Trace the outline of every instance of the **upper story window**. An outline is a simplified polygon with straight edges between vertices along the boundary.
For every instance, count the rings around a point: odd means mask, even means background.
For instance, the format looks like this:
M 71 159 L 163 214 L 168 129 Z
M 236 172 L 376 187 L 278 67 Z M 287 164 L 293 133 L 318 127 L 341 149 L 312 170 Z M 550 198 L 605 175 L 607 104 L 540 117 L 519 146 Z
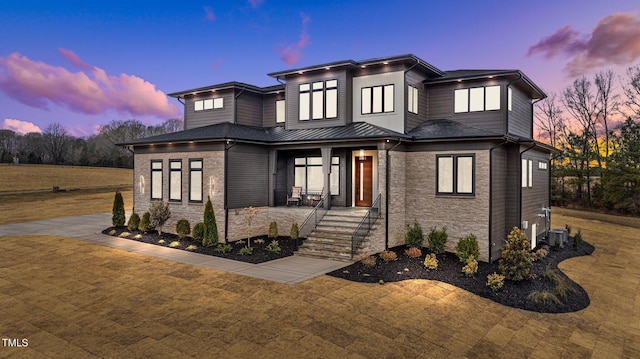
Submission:
M 548 163 L 545 161 L 538 161 L 538 169 L 541 170 L 547 170 L 548 168 Z
M 512 88 L 510 87 L 508 87 L 508 111 L 512 111 Z
M 328 80 L 326 81 L 319 81 L 311 83 L 299 84 L 299 91 L 300 106 L 299 111 L 299 119 L 304 121 L 306 120 L 329 119 L 337 117 L 338 100 L 337 91 L 337 80 Z
M 418 114 L 418 103 L 419 95 L 418 88 L 415 87 L 411 85 L 408 85 L 408 89 L 407 93 L 408 99 L 407 103 L 408 107 L 408 111 L 411 113 Z
M 526 159 L 522 159 L 522 171 L 521 176 L 522 180 L 521 187 L 523 188 L 530 187 L 528 188 L 533 187 L 533 161 L 531 160 Z
M 454 112 L 457 113 L 472 112 L 498 110 L 500 109 L 500 86 L 489 86 L 485 87 L 478 87 L 466 89 L 459 89 L 455 90 L 454 99 Z
M 363 87 L 361 90 L 361 100 L 362 98 L 361 110 L 362 114 L 369 114 L 393 112 L 394 110 L 394 84 L 386 85 L 368 87 Z
M 467 155 L 437 155 L 437 194 L 452 195 L 474 195 L 474 183 L 475 177 L 474 168 L 475 156 L 471 154 Z
M 285 100 L 277 100 L 276 103 L 276 123 L 284 123 L 285 121 L 285 108 L 286 110 L 285 104 Z
M 206 99 L 202 100 L 194 101 L 194 111 L 198 111 L 223 108 L 223 98 L 216 98 L 212 99 Z

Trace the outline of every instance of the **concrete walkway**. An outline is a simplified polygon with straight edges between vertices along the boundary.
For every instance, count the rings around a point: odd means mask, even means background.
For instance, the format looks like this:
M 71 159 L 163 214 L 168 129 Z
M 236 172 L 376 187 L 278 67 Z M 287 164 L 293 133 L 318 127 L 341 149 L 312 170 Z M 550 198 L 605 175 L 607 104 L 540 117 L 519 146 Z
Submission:
M 349 263 L 304 257 L 292 256 L 259 264 L 252 264 L 196 253 L 189 252 L 131 240 L 104 235 L 100 232 L 111 224 L 111 213 L 105 213 L 97 214 L 59 218 L 5 225 L 0 225 L 0 236 L 47 235 L 55 235 L 72 238 L 127 251 L 218 270 L 286 284 L 296 284 L 343 267 Z

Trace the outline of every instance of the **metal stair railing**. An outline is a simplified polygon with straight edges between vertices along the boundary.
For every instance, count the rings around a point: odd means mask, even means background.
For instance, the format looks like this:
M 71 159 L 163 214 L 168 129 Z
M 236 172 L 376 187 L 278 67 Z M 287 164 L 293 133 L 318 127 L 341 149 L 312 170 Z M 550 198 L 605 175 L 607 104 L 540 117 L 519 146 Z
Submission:
M 322 197 L 318 203 L 299 228 L 299 238 L 307 238 L 312 232 L 328 211 L 324 206 L 325 202 L 330 194 L 328 193 Z M 298 248 L 298 242 L 296 242 L 296 251 Z
M 352 235 L 351 246 L 351 259 L 353 259 L 356 251 L 362 243 L 367 235 L 369 235 L 371 229 L 376 220 L 380 217 L 380 205 L 381 195 L 378 196 L 363 218 L 358 226 L 354 231 Z

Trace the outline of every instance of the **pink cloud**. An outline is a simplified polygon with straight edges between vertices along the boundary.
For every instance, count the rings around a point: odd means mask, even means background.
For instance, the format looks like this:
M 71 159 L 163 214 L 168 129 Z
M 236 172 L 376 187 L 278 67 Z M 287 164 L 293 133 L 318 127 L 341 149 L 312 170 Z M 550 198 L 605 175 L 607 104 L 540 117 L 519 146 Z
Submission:
M 219 59 L 211 63 L 211 67 L 214 69 L 218 69 L 223 63 L 223 60 L 221 59 Z
M 216 20 L 216 16 L 213 10 L 210 6 L 205 6 L 204 8 L 205 14 L 205 18 L 209 21 L 214 21 Z
M 6 129 L 11 130 L 22 135 L 28 133 L 35 132 L 42 133 L 42 130 L 36 125 L 31 122 L 13 119 L 6 118 L 2 123 L 2 129 Z
M 62 48 L 58 49 L 62 56 L 72 65 L 77 68 L 85 70 L 93 70 L 93 66 L 92 66 L 81 60 L 77 54 L 71 50 L 69 50 Z
M 261 4 L 262 4 L 264 0 L 248 0 L 248 1 L 252 7 L 252 8 L 256 8 Z
M 10 97 L 26 105 L 44 109 L 48 109 L 50 103 L 65 106 L 74 111 L 89 114 L 100 114 L 112 110 L 133 115 L 153 115 L 159 117 L 171 117 L 178 116 L 180 112 L 175 105 L 169 103 L 166 95 L 152 84 L 137 76 L 122 74 L 117 76 L 109 75 L 102 69 L 84 63 L 72 51 L 61 49 L 62 55 L 72 63 L 83 66 L 83 71 L 71 72 L 64 68 L 34 61 L 17 53 L 13 53 L 6 57 L 0 57 L 0 90 Z
M 574 77 L 583 74 L 587 71 L 596 68 L 613 65 L 627 65 L 640 58 L 640 19 L 636 14 L 628 13 L 614 13 L 600 20 L 590 34 L 580 37 L 578 33 L 569 26 L 565 26 L 552 35 L 544 38 L 529 48 L 527 55 L 531 56 L 541 52 L 547 60 L 561 54 L 572 58 L 566 66 L 565 71 L 568 75 Z
M 302 30 L 300 34 L 300 39 L 297 43 L 288 45 L 275 50 L 276 52 L 284 62 L 290 66 L 298 62 L 300 58 L 302 49 L 303 49 L 309 45 L 310 37 L 307 32 L 307 24 L 311 21 L 310 17 L 304 14 L 301 14 L 302 20 Z

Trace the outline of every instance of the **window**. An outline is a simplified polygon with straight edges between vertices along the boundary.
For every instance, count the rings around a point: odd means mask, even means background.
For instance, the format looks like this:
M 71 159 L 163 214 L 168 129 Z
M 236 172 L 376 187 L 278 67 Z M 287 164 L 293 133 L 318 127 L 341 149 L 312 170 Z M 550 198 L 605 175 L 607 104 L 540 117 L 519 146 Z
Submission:
M 532 187 L 533 177 L 533 162 L 532 160 L 522 159 L 522 172 L 521 174 L 522 178 L 522 182 L 521 184 L 523 188 L 530 187 Z
M 467 195 L 474 195 L 474 169 L 475 155 L 437 155 L 437 194 Z
M 276 103 L 276 123 L 284 123 L 285 121 L 285 100 L 277 100 Z
M 203 202 L 203 159 L 191 159 L 189 162 L 189 202 Z
M 361 110 L 362 114 L 382 113 L 393 112 L 394 110 L 394 85 L 388 85 L 369 87 L 365 87 L 361 89 L 361 102 L 362 100 Z
M 489 86 L 487 87 L 479 87 L 467 89 L 458 89 L 454 91 L 454 113 L 473 112 L 499 110 L 500 108 L 500 86 Z
M 512 91 L 511 87 L 508 87 L 508 111 L 512 111 Z
M 162 160 L 151 160 L 151 200 L 162 200 L 162 185 L 163 187 L 162 180 L 163 176 L 162 171 Z
M 538 161 L 538 169 L 541 170 L 547 170 L 548 168 L 548 163 L 545 161 Z
M 294 185 L 297 186 L 302 187 L 303 193 L 322 193 L 324 184 L 322 169 L 322 157 L 299 157 L 294 160 L 295 165 L 294 176 Z M 340 184 L 339 180 L 340 176 L 340 157 L 334 156 L 331 160 L 330 191 L 332 195 L 340 195 Z
M 314 120 L 336 118 L 338 105 L 337 86 L 337 80 L 329 80 L 325 82 L 321 81 L 299 85 L 299 119 L 303 121 L 312 119 Z
M 419 95 L 418 88 L 414 87 L 415 86 L 408 85 L 408 111 L 415 114 L 418 114 L 418 103 Z
M 194 102 L 194 111 L 198 111 L 223 108 L 223 98 L 216 98 L 212 99 L 208 99 L 200 100 Z
M 169 181 L 169 201 L 181 201 L 182 185 L 182 164 L 181 160 L 170 160 L 169 163 L 170 176 Z

